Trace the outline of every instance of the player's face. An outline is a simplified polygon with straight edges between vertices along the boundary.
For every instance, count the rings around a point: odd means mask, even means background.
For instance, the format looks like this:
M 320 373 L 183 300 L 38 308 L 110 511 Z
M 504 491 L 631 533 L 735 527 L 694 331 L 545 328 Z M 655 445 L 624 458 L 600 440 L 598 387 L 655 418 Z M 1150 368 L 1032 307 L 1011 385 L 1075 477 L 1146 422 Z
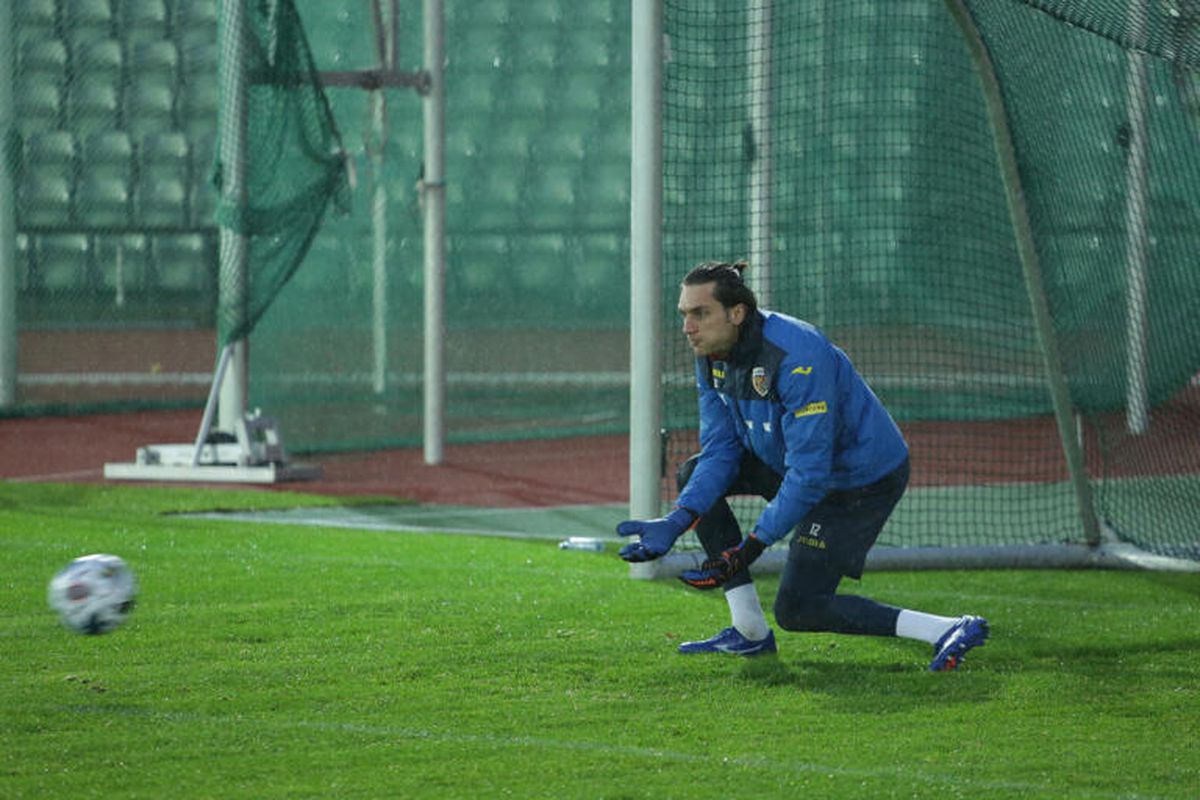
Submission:
M 715 284 L 682 285 L 678 306 L 683 323 L 683 332 L 694 353 L 699 356 L 721 356 L 727 354 L 738 338 L 738 325 L 744 320 L 746 307 L 739 304 L 727 310 L 713 295 Z

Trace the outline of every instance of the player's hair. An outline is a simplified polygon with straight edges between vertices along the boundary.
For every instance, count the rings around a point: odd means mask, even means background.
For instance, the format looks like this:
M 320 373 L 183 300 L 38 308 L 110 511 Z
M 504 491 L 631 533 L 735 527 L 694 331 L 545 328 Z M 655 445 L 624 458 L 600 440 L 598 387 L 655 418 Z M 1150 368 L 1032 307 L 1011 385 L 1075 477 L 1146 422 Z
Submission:
M 743 273 L 749 264 L 743 260 L 732 263 L 715 261 L 707 261 L 693 268 L 682 281 L 682 285 L 689 286 L 714 283 L 713 297 L 727 309 L 732 308 L 740 303 L 747 307 L 748 316 L 756 312 L 758 308 L 757 298 L 752 290 L 744 281 Z

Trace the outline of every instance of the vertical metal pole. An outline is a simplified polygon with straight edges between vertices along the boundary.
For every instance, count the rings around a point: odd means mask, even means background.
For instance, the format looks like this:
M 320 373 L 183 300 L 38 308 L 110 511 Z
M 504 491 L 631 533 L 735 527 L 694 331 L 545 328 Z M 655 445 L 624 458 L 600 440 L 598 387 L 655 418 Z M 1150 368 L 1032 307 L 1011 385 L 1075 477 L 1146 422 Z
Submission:
M 1019 255 L 1023 269 L 1034 322 L 1042 348 L 1045 371 L 1060 440 L 1076 500 L 1083 536 L 1089 545 L 1100 544 L 1100 527 L 1093 503 L 1081 444 L 1076 435 L 1072 403 L 1064 374 L 1061 356 L 1046 295 L 1040 264 L 1021 188 L 1020 176 L 999 84 L 988 50 L 963 0 L 944 0 L 961 29 L 974 59 L 987 108 Z
M 385 91 L 381 88 L 369 94 L 373 114 L 371 138 L 375 149 L 371 154 L 373 173 L 372 229 L 373 235 L 373 357 L 373 389 L 376 394 L 383 394 L 387 387 L 388 342 L 387 336 L 388 314 L 388 274 L 387 267 L 388 213 L 388 196 L 384 174 L 387 131 L 387 107 Z M 384 46 L 379 65 L 381 69 L 392 70 L 395 64 L 395 45 L 393 19 L 394 5 L 387 4 L 379 10 L 378 20 L 381 28 L 377 33 Z
M 246 187 L 245 182 L 247 150 L 246 139 L 247 101 L 245 0 L 221 0 L 220 8 L 223 24 L 220 46 L 224 55 L 223 68 L 219 77 L 222 104 L 220 135 L 225 201 L 240 208 L 245 206 Z M 243 234 L 221 227 L 219 242 L 220 264 L 219 289 L 221 308 L 236 308 L 240 324 L 246 311 L 247 293 L 246 258 L 248 245 Z M 246 342 L 244 338 L 234 342 L 229 362 L 220 390 L 218 428 L 231 433 L 245 414 L 248 367 Z
M 17 365 L 18 343 L 17 308 L 17 270 L 15 184 L 13 166 L 10 162 L 8 145 L 15 133 L 14 85 L 17 49 L 13 15 L 13 3 L 0 2 L 0 408 L 12 408 L 17 404 Z
M 444 47 L 443 0 L 423 0 L 425 50 L 424 67 L 430 78 L 430 87 L 424 101 L 424 180 L 423 185 L 424 221 L 424 459 L 426 464 L 434 465 L 442 463 L 444 456 L 445 432 L 445 268 L 444 86 L 443 75 Z
M 772 115 L 771 93 L 772 89 L 772 0 L 760 0 L 750 6 L 748 25 L 749 88 L 751 128 L 755 155 L 750 166 L 749 190 L 750 200 L 749 241 L 751 287 L 762 305 L 771 306 L 772 268 Z
M 659 483 L 661 451 L 660 433 L 662 414 L 662 340 L 663 157 L 662 98 L 663 25 L 661 0 L 632 0 L 631 93 L 631 209 L 630 442 L 630 515 L 639 518 L 658 516 L 661 506 Z
M 1128 152 L 1125 218 L 1127 287 L 1126 304 L 1127 357 L 1126 362 L 1127 392 L 1126 425 L 1130 433 L 1143 434 L 1148 426 L 1147 362 L 1149 355 L 1147 339 L 1147 239 L 1146 196 L 1147 192 L 1146 75 L 1145 56 L 1137 50 L 1129 50 L 1126 89 L 1130 136 Z M 1146 14 L 1145 0 L 1130 0 L 1129 12 L 1130 34 L 1134 44 L 1145 40 Z

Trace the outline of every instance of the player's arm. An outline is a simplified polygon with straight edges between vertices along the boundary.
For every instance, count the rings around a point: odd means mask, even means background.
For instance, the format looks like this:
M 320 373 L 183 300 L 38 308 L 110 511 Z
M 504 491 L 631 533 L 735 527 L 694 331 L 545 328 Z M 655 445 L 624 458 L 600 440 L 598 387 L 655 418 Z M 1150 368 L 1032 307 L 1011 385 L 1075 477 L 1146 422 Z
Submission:
M 672 511 L 666 517 L 650 520 L 626 520 L 616 527 L 619 536 L 637 536 L 638 540 L 623 546 L 618 553 L 625 561 L 636 562 L 657 559 L 669 551 L 678 537 L 695 525 L 701 514 L 707 511 L 726 490 L 735 478 L 743 450 L 734 430 L 732 418 L 718 392 L 711 387 L 703 362 L 697 359 L 697 378 L 700 412 L 700 433 L 701 455 L 687 485 L 680 494 Z

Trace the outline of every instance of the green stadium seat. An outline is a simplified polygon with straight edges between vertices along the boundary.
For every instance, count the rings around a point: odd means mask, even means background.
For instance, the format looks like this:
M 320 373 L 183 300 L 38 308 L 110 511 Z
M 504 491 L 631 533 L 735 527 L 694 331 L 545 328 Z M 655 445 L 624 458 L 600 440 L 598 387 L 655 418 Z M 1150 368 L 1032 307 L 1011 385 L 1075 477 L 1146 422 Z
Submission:
M 48 169 L 32 169 L 27 166 L 22 175 L 18 188 L 18 220 L 20 225 L 32 227 L 55 226 L 65 225 L 70 221 L 72 196 L 74 184 L 72 176 L 62 170 L 56 171 Z
M 174 42 L 167 40 L 151 40 L 135 43 L 130 49 L 130 82 L 162 83 L 174 88 L 179 80 L 180 57 L 178 49 Z
M 587 188 L 580 196 L 577 221 L 585 230 L 617 230 L 628 224 L 630 205 L 630 175 L 628 163 L 619 161 L 605 162 L 588 162 L 582 174 L 582 184 Z
M 90 267 L 91 245 L 89 237 L 83 234 L 48 234 L 35 237 L 34 244 L 35 253 L 34 258 L 35 269 L 31 277 L 31 288 L 41 292 L 58 293 L 72 293 L 86 289 Z
M 97 74 L 119 84 L 122 78 L 124 66 L 123 48 L 120 41 L 114 38 L 97 38 L 81 44 L 77 49 L 75 55 L 76 74 L 83 76 Z
M 18 27 L 39 31 L 38 36 L 45 36 L 58 29 L 59 23 L 59 8 L 57 0 L 24 0 L 15 16 Z
M 33 265 L 33 255 L 30 235 L 19 231 L 16 236 L 17 278 L 17 286 L 19 290 L 24 291 L 30 288 Z
M 64 123 L 64 107 L 61 81 L 53 76 L 35 73 L 21 77 L 22 86 L 21 91 L 15 93 L 16 127 L 23 137 L 59 127 Z
M 153 272 L 156 289 L 160 291 L 192 293 L 210 293 L 214 290 L 217 267 L 217 255 L 208 238 L 201 234 L 172 234 L 155 236 L 152 245 Z
M 169 31 L 169 15 L 166 0 L 120 0 L 120 8 L 118 20 L 122 35 L 127 41 L 134 42 L 147 41 L 167 38 Z
M 510 230 L 519 226 L 523 205 L 522 201 L 523 167 L 520 163 L 495 162 L 476 174 L 465 176 L 465 196 L 459 200 L 464 218 L 470 221 L 471 228 L 477 230 Z
M 218 45 L 214 35 L 211 39 L 208 31 L 196 31 L 185 34 L 178 45 L 179 77 L 181 82 L 188 83 L 196 81 L 216 83 L 218 79 Z
M 124 227 L 131 222 L 131 194 L 129 181 L 116 176 L 85 171 L 80 178 L 75 197 L 75 221 L 88 228 Z
M 137 218 L 141 223 L 151 226 L 185 226 L 190 220 L 189 202 L 192 194 L 190 157 L 191 149 L 184 135 L 177 132 L 150 134 L 138 141 L 138 183 L 136 193 Z
M 119 85 L 104 75 L 84 73 L 71 87 L 68 97 L 67 112 L 67 120 L 72 129 L 84 134 L 94 131 L 112 130 L 120 124 L 121 112 Z
M 215 78 L 202 80 L 197 76 L 184 81 L 176 95 L 177 108 L 181 129 L 192 139 L 214 135 L 217 129 L 220 98 L 219 87 Z
M 536 210 L 531 216 L 531 223 L 537 230 L 561 230 L 571 226 L 576 211 L 577 189 L 576 170 L 569 166 L 551 165 L 539 165 L 530 180 L 528 188 L 522 199 L 524 205 Z
M 23 77 L 36 73 L 45 73 L 56 77 L 61 80 L 65 80 L 66 68 L 68 60 L 67 45 L 59 38 L 38 38 L 25 41 L 21 47 L 18 71 Z
M 218 23 L 218 0 L 188 0 L 176 4 L 174 23 L 175 30 L 185 36 L 189 33 L 199 30 L 212 31 L 214 42 Z
M 556 234 L 540 234 L 515 237 L 512 243 L 512 271 L 520 288 L 551 294 L 564 288 L 568 273 L 567 252 L 564 236 Z
M 577 256 L 570 261 L 572 284 L 580 289 L 581 299 L 607 302 L 608 298 L 602 293 L 613 286 L 615 276 L 623 276 L 627 274 L 625 266 L 628 262 L 628 246 L 622 234 L 597 234 L 581 236 Z M 623 286 L 626 282 L 622 280 L 618 283 Z
M 72 181 L 76 170 L 79 148 L 77 140 L 72 132 L 61 130 L 56 130 L 38 133 L 27 137 L 23 144 L 23 165 L 25 170 L 42 171 L 56 171 L 68 176 Z
M 474 293 L 501 292 L 501 288 L 507 283 L 512 261 L 510 243 L 507 235 L 467 235 L 456 237 L 453 262 L 454 267 L 453 274 L 463 290 Z
M 72 37 L 97 38 L 108 37 L 115 34 L 115 17 L 111 3 L 107 0 L 62 0 L 63 24 L 64 30 L 68 31 Z
M 84 139 L 81 151 L 81 170 L 87 173 L 110 176 L 128 181 L 133 176 L 133 164 L 134 150 L 132 140 L 126 132 L 117 130 L 92 133 Z
M 129 87 L 125 94 L 124 105 L 126 128 L 132 135 L 139 136 L 157 132 L 176 129 L 175 102 L 175 95 L 170 86 L 162 83 L 141 82 Z
M 143 167 L 153 169 L 164 165 L 171 169 L 186 169 L 191 155 L 191 146 L 186 137 L 180 132 L 167 131 L 145 135 L 138 142 L 138 155 Z

